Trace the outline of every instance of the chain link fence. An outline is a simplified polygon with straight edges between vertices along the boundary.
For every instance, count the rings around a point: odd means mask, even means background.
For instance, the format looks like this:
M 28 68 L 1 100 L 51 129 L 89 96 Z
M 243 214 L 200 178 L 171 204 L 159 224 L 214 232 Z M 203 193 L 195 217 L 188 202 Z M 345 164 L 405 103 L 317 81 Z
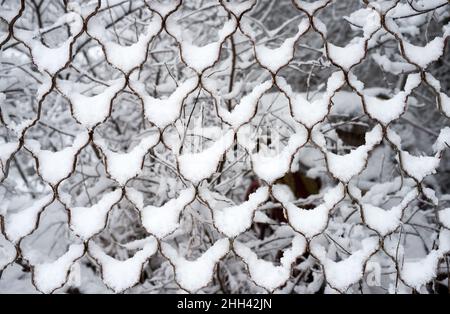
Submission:
M 1 0 L 0 65 L 0 223 L 0 292 L 133 293 L 374 293 L 448 293 L 450 237 L 450 190 L 448 152 L 450 137 L 449 61 L 447 40 L 450 34 L 448 0 L 422 1 L 253 1 L 143 1 L 113 0 L 83 1 Z

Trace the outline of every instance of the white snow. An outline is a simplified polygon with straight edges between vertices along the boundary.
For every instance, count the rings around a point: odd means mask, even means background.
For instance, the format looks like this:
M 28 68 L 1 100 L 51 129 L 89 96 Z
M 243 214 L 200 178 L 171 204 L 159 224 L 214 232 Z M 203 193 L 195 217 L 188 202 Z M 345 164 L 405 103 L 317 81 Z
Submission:
M 140 35 L 137 42 L 128 46 L 124 46 L 112 41 L 105 39 L 105 28 L 100 20 L 100 17 L 95 16 L 89 20 L 87 33 L 101 43 L 104 48 L 106 59 L 116 68 L 127 74 L 144 63 L 147 58 L 149 42 L 160 32 L 162 20 L 158 15 L 154 15 L 155 18 L 146 26 L 146 33 Z
M 330 43 L 326 44 L 328 55 L 331 60 L 345 71 L 349 71 L 352 67 L 360 62 L 364 58 L 365 54 L 365 43 L 366 43 L 364 38 L 354 38 L 356 39 L 344 47 L 340 47 Z
M 290 136 L 287 145 L 279 152 L 277 149 L 263 148 L 257 153 L 252 153 L 256 145 L 256 141 L 251 126 L 245 125 L 239 129 L 237 136 L 238 143 L 240 144 L 250 153 L 253 169 L 257 176 L 269 184 L 271 184 L 276 180 L 284 176 L 290 169 L 294 153 L 307 142 L 307 130 L 300 125 L 297 127 L 296 132 Z
M 398 228 L 401 223 L 401 218 L 406 207 L 417 197 L 418 193 L 417 189 L 414 189 L 406 195 L 398 205 L 394 206 L 388 210 L 366 203 L 362 203 L 362 206 L 365 222 L 369 227 L 377 231 L 381 236 L 385 236 L 390 233 L 394 231 Z
M 433 205 L 438 206 L 439 204 L 439 199 L 437 195 L 436 196 L 436 191 L 431 188 L 425 187 L 421 189 L 424 195 Z
M 433 146 L 433 150 L 438 154 L 440 154 L 446 149 L 450 148 L 450 127 L 444 127 L 446 128 L 442 128 L 437 139 Z
M 14 153 L 19 147 L 19 142 L 16 141 L 12 142 L 0 143 L 0 171 L 1 169 L 0 176 L 0 181 L 2 181 L 5 176 L 6 168 L 7 161 L 11 158 Z
M 344 186 L 342 184 L 338 184 L 337 186 L 323 193 L 323 198 L 324 202 L 312 209 L 305 209 L 297 206 L 289 200 L 289 195 L 283 187 L 279 185 L 273 185 L 273 196 L 282 204 L 286 211 L 289 222 L 292 227 L 306 237 L 311 238 L 323 232 L 328 224 L 329 214 L 336 204 L 340 202 L 345 196 Z
M 441 108 L 441 109 L 447 117 L 450 117 L 450 97 L 445 94 L 446 93 L 440 92 L 442 93 L 439 93 Z
M 421 0 L 416 2 L 414 6 L 409 5 L 409 3 L 399 3 L 390 11 L 388 16 L 391 17 L 401 17 L 416 13 L 418 12 L 415 10 L 426 10 L 435 8 L 441 5 L 446 3 L 446 0 Z M 390 5 L 385 8 L 389 8 L 392 6 Z
M 40 142 L 33 140 L 25 140 L 25 148 L 30 151 L 37 159 L 39 161 L 38 166 L 38 171 L 43 180 L 54 186 L 55 186 L 70 175 L 75 166 L 76 156 L 81 149 L 86 146 L 89 140 L 89 135 L 87 131 L 85 131 L 78 134 L 75 138 L 72 145 L 56 152 L 40 149 Z
M 114 191 L 106 194 L 95 204 L 89 207 L 73 207 L 69 208 L 70 214 L 70 227 L 74 233 L 86 241 L 106 227 L 108 214 L 114 204 L 115 204 L 122 198 L 122 192 L 119 188 Z
M 166 3 L 162 3 L 157 1 L 153 1 L 147 2 L 147 4 L 150 8 L 158 13 L 163 17 L 165 17 L 171 12 L 176 9 L 176 8 L 180 2 L 179 0 L 178 1 L 174 1 Z
M 158 128 L 163 129 L 174 122 L 179 117 L 181 108 L 184 100 L 197 86 L 198 82 L 198 77 L 195 77 L 188 79 L 177 87 L 175 91 L 167 98 L 163 99 L 155 98 L 151 96 L 146 92 L 144 84 L 138 81 L 130 81 L 130 85 L 142 99 L 144 104 L 144 112 L 146 117 L 151 123 L 155 124 Z
M 374 60 L 385 72 L 389 72 L 395 75 L 397 75 L 414 71 L 416 68 L 411 64 L 406 62 L 396 61 L 392 61 L 385 55 L 381 55 L 377 53 L 375 53 L 370 56 L 374 59 Z
M 400 273 L 403 280 L 407 285 L 416 289 L 419 291 L 421 286 L 427 283 L 436 277 L 436 271 L 438 264 L 440 258 L 442 258 L 442 253 L 438 250 L 433 250 L 425 257 L 417 260 L 409 261 L 405 261 L 401 269 Z
M 127 197 L 134 203 L 141 213 L 142 224 L 147 231 L 159 239 L 163 238 L 170 234 L 178 228 L 179 224 L 180 215 L 184 208 L 195 199 L 195 188 L 191 187 L 179 192 L 179 196 L 175 199 L 171 199 L 162 206 L 158 207 L 154 206 L 143 206 L 143 195 L 136 190 L 127 187 Z
M 85 248 L 83 244 L 72 244 L 66 253 L 54 261 L 52 262 L 35 265 L 33 267 L 33 281 L 38 290 L 44 293 L 51 293 L 55 290 L 63 286 L 67 282 L 69 273 L 72 266 L 76 260 L 83 256 Z
M 399 118 L 404 112 L 406 108 L 407 102 L 407 97 L 409 96 L 413 89 L 417 87 L 421 82 L 420 74 L 416 73 L 408 75 L 404 90 L 398 93 L 390 99 L 385 100 L 380 98 L 367 95 L 364 95 L 365 105 L 366 103 L 366 109 L 369 115 L 376 120 L 384 125 L 386 125 Z
M 437 60 L 441 57 L 444 52 L 446 36 L 449 36 L 444 26 L 444 33 L 442 37 L 436 37 L 432 40 L 428 42 L 425 46 L 417 46 L 410 43 L 406 40 L 402 34 L 401 30 L 395 20 L 391 18 L 386 18 L 386 25 L 388 29 L 396 34 L 400 38 L 399 45 L 399 51 L 402 47 L 405 48 L 401 51 L 404 52 L 405 56 L 408 60 L 406 61 L 413 63 L 417 65 L 423 69 L 427 68 L 431 63 Z M 409 14 L 414 12 L 410 12 Z
M 195 260 L 188 260 L 181 256 L 177 250 L 167 243 L 163 242 L 160 245 L 162 254 L 167 257 L 174 267 L 176 281 L 180 287 L 192 293 L 193 293 L 205 286 L 212 280 L 215 266 L 219 260 L 223 258 L 228 252 L 230 244 L 227 238 L 218 240 L 206 251 L 198 258 Z
M 370 256 L 377 250 L 379 245 L 378 238 L 366 238 L 361 241 L 362 248 L 358 251 L 354 252 L 348 257 L 338 262 L 336 262 L 328 257 L 325 248 L 320 244 L 313 241 L 310 245 L 311 253 L 322 263 L 326 278 L 331 287 L 342 292 L 348 289 L 353 284 L 357 283 L 363 276 L 364 265 Z
M 440 250 L 442 254 L 446 254 L 450 253 L 450 230 L 445 228 L 441 228 L 441 230 L 439 234 L 439 250 Z
M 344 47 L 340 47 L 330 43 L 326 42 L 326 49 L 331 60 L 345 71 L 349 71 L 354 66 L 360 62 L 366 56 L 366 45 L 373 34 L 377 32 L 381 25 L 380 15 L 373 9 L 366 8 L 355 12 L 363 13 L 364 17 L 361 21 L 363 23 L 363 37 L 356 37 Z
M 426 68 L 431 63 L 439 59 L 443 53 L 445 47 L 444 42 L 445 44 L 445 38 L 441 37 L 437 37 L 429 42 L 423 47 L 413 45 L 404 40 L 403 39 L 404 52 L 407 58 L 412 62 L 418 65 L 422 68 Z
M 62 16 L 54 23 L 54 27 L 67 23 L 70 26 L 71 36 L 56 48 L 50 48 L 42 44 L 40 40 L 35 38 L 36 32 L 32 31 L 28 31 L 17 28 L 14 31 L 14 36 L 25 43 L 31 50 L 33 61 L 41 72 L 47 71 L 51 76 L 61 70 L 70 59 L 70 48 L 75 40 L 75 36 L 82 31 L 83 23 L 81 16 L 73 12 L 71 12 Z
M 248 247 L 239 241 L 233 241 L 233 250 L 246 264 L 251 278 L 255 283 L 271 292 L 285 283 L 290 277 L 292 264 L 295 262 L 296 258 L 304 254 L 306 247 L 306 240 L 301 236 L 297 236 L 293 238 L 291 247 L 283 252 L 283 256 L 280 260 L 280 265 L 276 266 L 271 262 L 261 259 Z
M 124 78 L 109 82 L 109 86 L 102 92 L 94 96 L 85 96 L 74 87 L 77 85 L 72 82 L 63 80 L 58 80 L 57 83 L 58 89 L 69 99 L 74 117 L 78 122 L 87 128 L 91 129 L 98 124 L 106 120 L 110 113 L 112 102 L 112 100 L 119 91 L 124 88 L 125 80 Z
M 317 0 L 313 2 L 309 2 L 302 0 L 294 0 L 295 4 L 300 8 L 307 12 L 309 15 L 313 15 L 317 10 L 325 6 L 332 1 L 328 0 Z
M 6 2 L 2 3 L 2 9 L 0 12 L 0 18 L 9 24 L 12 20 L 19 12 L 21 7 L 19 2 Z
M 144 157 L 150 149 L 158 143 L 159 139 L 159 134 L 155 133 L 142 138 L 140 142 L 127 153 L 120 153 L 109 150 L 104 140 L 98 138 L 94 140 L 96 145 L 98 146 L 105 157 L 106 168 L 109 175 L 122 186 L 126 184 L 131 179 L 137 176 L 142 171 Z
M 401 139 L 399 135 L 395 133 L 392 129 L 388 129 L 388 136 L 393 143 L 399 148 L 400 152 L 400 158 L 403 170 L 411 177 L 415 179 L 420 182 L 427 176 L 436 173 L 436 170 L 439 165 L 440 161 L 439 152 L 434 156 L 415 156 L 406 151 L 401 151 Z
M 200 197 L 206 201 L 212 210 L 215 227 L 221 232 L 229 238 L 233 238 L 246 231 L 251 226 L 254 214 L 258 206 L 259 206 L 267 200 L 269 196 L 268 187 L 259 187 L 254 193 L 250 194 L 248 200 L 239 205 L 233 206 L 227 206 L 217 200 L 214 195 L 221 196 L 220 194 L 209 191 L 204 188 L 200 189 Z
M 406 171 L 406 173 L 420 182 L 428 175 L 436 173 L 436 168 L 439 166 L 440 160 L 438 157 L 430 156 L 412 156 L 409 152 L 405 151 L 400 151 L 400 156 L 402 164 L 402 168 Z
M 291 101 L 291 106 L 294 119 L 301 123 L 306 127 L 310 129 L 315 125 L 325 119 L 331 105 L 331 100 L 337 90 L 342 87 L 345 82 L 343 72 L 341 71 L 337 71 L 330 76 L 328 80 L 326 92 L 319 96 L 321 98 L 315 98 L 309 101 L 301 94 L 292 92 L 292 89 L 285 80 L 281 77 L 276 78 L 277 85 L 287 94 Z
M 50 194 L 39 199 L 34 201 L 31 205 L 23 209 L 18 212 L 6 214 L 4 221 L 4 230 L 6 235 L 9 240 L 15 243 L 19 242 L 22 238 L 31 233 L 37 226 L 38 218 L 40 214 L 44 209 L 47 206 L 52 202 L 54 198 L 53 194 Z
M 240 17 L 243 13 L 249 10 L 256 4 L 256 0 L 248 0 L 243 2 L 235 1 L 229 1 L 221 3 L 225 8 L 233 13 L 236 17 Z
M 255 114 L 257 109 L 257 105 L 260 98 L 264 93 L 272 87 L 272 81 L 266 81 L 253 88 L 251 92 L 242 98 L 240 102 L 230 111 L 220 105 L 220 99 L 217 102 L 218 115 L 236 131 L 237 131 L 239 127 L 248 122 Z
M 14 261 L 16 257 L 17 253 L 15 248 L 13 244 L 6 239 L 1 233 L 0 236 L 0 272 L 5 269 L 5 267 Z
M 450 97 L 447 96 L 441 89 L 441 85 L 440 81 L 436 79 L 433 75 L 427 72 L 425 74 L 427 83 L 432 86 L 439 95 L 438 103 L 439 107 L 439 108 L 444 114 L 446 116 L 450 119 Z
M 329 171 L 338 179 L 343 182 L 349 182 L 351 178 L 360 173 L 365 168 L 369 153 L 382 139 L 382 129 L 380 125 L 376 125 L 372 130 L 366 133 L 365 138 L 365 144 L 353 149 L 350 153 L 343 155 L 336 154 L 326 151 L 326 157 L 328 164 Z M 325 139 L 322 133 L 318 132 L 313 132 L 313 140 L 325 150 Z
M 450 94 L 444 81 L 450 28 L 449 0 L 393 0 L 361 1 L 341 16 L 346 1 L 320 0 L 292 0 L 287 11 L 276 1 L 238 0 L 195 1 L 149 1 L 105 0 L 71 1 L 61 7 L 48 0 L 41 8 L 42 22 L 35 19 L 39 8 L 24 1 L 0 1 L 0 187 L 0 292 L 66 293 L 77 287 L 81 293 L 121 293 L 136 286 L 132 292 L 220 293 L 223 287 L 229 292 L 310 293 L 399 293 L 434 293 L 446 270 L 445 259 L 450 253 L 450 193 L 444 183 L 450 143 Z M 320 182 L 319 193 L 294 193 L 290 174 L 300 172 Z M 359 145 L 346 136 L 356 130 L 366 132 Z M 119 117 L 119 136 L 108 130 L 113 115 Z M 440 67 L 435 78 L 427 69 Z M 422 128 L 417 121 L 431 124 Z
M 220 138 L 215 141 L 209 147 L 198 153 L 185 153 L 177 156 L 178 163 L 180 172 L 184 178 L 197 185 L 199 183 L 203 180 L 211 176 L 216 170 L 223 155 L 233 143 L 234 137 L 234 132 L 230 129 Z
M 234 32 L 237 26 L 236 20 L 233 18 L 224 23 L 222 29 L 219 30 L 218 35 L 218 40 L 203 46 L 198 46 L 194 45 L 182 36 L 183 31 L 180 26 L 168 19 L 167 21 L 166 28 L 169 33 L 176 38 L 180 48 L 182 58 L 186 65 L 190 67 L 200 74 L 213 65 L 219 57 L 221 47 L 226 38 Z
M 439 220 L 443 226 L 449 229 L 450 229 L 450 208 L 445 208 L 439 211 L 438 210 L 438 214 Z
M 276 48 L 270 48 L 264 45 L 258 45 L 258 44 L 254 47 L 255 51 L 255 56 L 258 61 L 262 66 L 266 68 L 272 73 L 277 73 L 279 70 L 281 68 L 291 61 L 294 56 L 295 45 L 300 36 L 301 36 L 309 29 L 310 25 L 308 19 L 303 19 L 298 26 L 298 32 L 292 37 L 287 39 L 282 43 L 280 47 Z
M 158 243 L 155 238 L 150 238 L 141 250 L 137 251 L 133 256 L 125 260 L 118 260 L 108 255 L 96 244 L 92 241 L 89 242 L 88 252 L 96 261 L 101 266 L 102 278 L 105 284 L 116 293 L 120 293 L 127 289 L 132 287 L 138 283 L 144 266 L 150 257 L 156 253 L 158 247 Z

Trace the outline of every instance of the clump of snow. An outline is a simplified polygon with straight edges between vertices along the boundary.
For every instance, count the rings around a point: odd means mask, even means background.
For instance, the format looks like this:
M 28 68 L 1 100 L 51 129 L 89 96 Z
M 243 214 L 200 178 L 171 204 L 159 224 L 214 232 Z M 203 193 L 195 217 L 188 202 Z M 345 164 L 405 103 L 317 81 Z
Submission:
M 44 45 L 40 40 L 35 38 L 36 32 L 34 31 L 28 31 L 16 28 L 14 31 L 14 37 L 24 42 L 31 51 L 33 61 L 42 73 L 45 71 L 52 75 L 63 69 L 71 57 L 70 51 L 76 36 L 83 30 L 83 20 L 81 16 L 73 12 L 70 12 L 60 17 L 54 24 L 53 27 L 57 27 L 64 24 L 68 24 L 72 35 L 57 48 L 50 48 Z
M 433 205 L 438 206 L 439 202 L 439 199 L 436 194 L 435 190 L 434 190 L 431 188 L 426 187 L 421 189 L 424 195 Z
M 442 129 L 441 130 L 437 139 L 433 146 L 434 151 L 439 154 L 443 152 L 445 149 L 450 148 L 450 127 L 446 127 Z
M 14 17 L 19 14 L 21 8 L 20 3 L 16 2 L 16 3 L 13 2 L 9 3 L 5 2 L 3 3 L 2 4 L 2 11 L 0 11 L 0 18 L 4 21 L 8 23 L 8 24 L 11 23 Z
M 362 215 L 367 226 L 376 231 L 383 237 L 395 231 L 401 224 L 401 219 L 405 210 L 418 195 L 418 191 L 415 182 L 411 179 L 403 179 L 396 177 L 393 181 L 378 183 L 371 186 L 369 190 L 362 196 L 362 191 L 353 184 L 349 185 L 349 190 L 351 195 L 359 200 L 362 208 Z M 386 204 L 387 208 L 394 199 L 400 199 L 400 202 L 396 202 L 389 210 L 385 210 L 382 206 Z
M 11 263 L 15 260 L 17 253 L 15 248 L 13 244 L 6 239 L 1 233 L 0 236 L 0 272 Z
M 161 244 L 161 251 L 163 255 L 167 257 L 174 268 L 176 281 L 180 287 L 192 293 L 193 293 L 205 286 L 210 282 L 213 276 L 215 266 L 219 260 L 223 258 L 228 252 L 230 244 L 229 240 L 225 238 L 217 240 L 210 248 L 194 261 L 188 260 L 181 256 L 177 250 L 167 243 L 163 242 Z
M 197 185 L 199 183 L 203 180 L 211 176 L 216 170 L 223 155 L 233 143 L 234 137 L 234 132 L 230 130 L 217 140 L 209 147 L 198 153 L 185 153 L 177 156 L 177 159 L 180 171 L 183 177 L 188 180 Z
M 69 99 L 74 117 L 78 122 L 87 128 L 91 129 L 98 124 L 106 120 L 110 113 L 112 100 L 121 89 L 124 88 L 125 80 L 122 78 L 108 83 L 109 87 L 105 88 L 103 92 L 91 97 L 83 95 L 79 91 L 75 89 L 76 84 L 72 82 L 63 80 L 58 80 L 57 83 L 58 89 Z
M 141 250 L 137 251 L 134 256 L 122 261 L 123 260 L 118 260 L 108 255 L 96 244 L 93 241 L 89 242 L 88 251 L 89 253 L 96 261 L 100 265 L 102 274 L 102 278 L 105 284 L 116 293 L 120 293 L 127 289 L 132 287 L 138 283 L 144 266 L 150 257 L 156 253 L 158 247 L 158 243 L 155 238 L 150 238 L 146 243 Z
M 56 152 L 41 149 L 39 141 L 33 140 L 26 140 L 25 145 L 26 149 L 29 150 L 38 161 L 38 171 L 43 180 L 54 186 L 55 186 L 68 177 L 75 167 L 76 157 L 81 149 L 86 146 L 89 140 L 89 135 L 87 131 L 78 134 L 75 138 L 72 145 Z
M 441 109 L 447 117 L 450 117 L 450 97 L 445 94 L 446 93 L 440 92 L 439 95 Z
M 179 224 L 180 215 L 183 209 L 195 199 L 195 188 L 191 187 L 181 191 L 180 192 L 178 197 L 170 200 L 161 207 L 151 206 L 144 206 L 142 193 L 132 188 L 127 188 L 126 193 L 129 200 L 139 209 L 143 227 L 151 234 L 160 239 L 165 237 L 170 234 L 178 228 Z
M 286 65 L 291 61 L 294 56 L 295 45 L 297 41 L 303 34 L 307 32 L 310 26 L 308 19 L 303 19 L 298 26 L 298 31 L 293 37 L 286 39 L 280 47 L 276 48 L 270 48 L 264 45 L 258 45 L 258 44 L 254 46 L 255 52 L 255 56 L 258 61 L 262 66 L 266 68 L 272 73 L 277 73 L 282 67 Z
M 84 240 L 87 240 L 105 228 L 109 211 L 111 210 L 113 205 L 120 201 L 122 196 L 122 192 L 119 188 L 114 191 L 106 194 L 95 204 L 89 207 L 73 207 L 69 208 L 70 214 L 70 227 L 74 232 L 77 235 Z
M 327 46 L 328 55 L 332 61 L 340 67 L 345 71 L 349 71 L 352 67 L 360 62 L 365 56 L 365 49 L 366 41 L 362 38 L 358 38 L 344 47 L 340 47 L 327 42 L 326 48 Z
M 239 129 L 237 136 L 238 143 L 242 145 L 250 154 L 253 169 L 257 176 L 269 184 L 271 184 L 276 180 L 284 176 L 290 169 L 294 155 L 302 146 L 306 144 L 308 137 L 307 129 L 299 125 L 296 127 L 296 133 L 292 134 L 289 138 L 287 145 L 279 153 L 276 149 L 264 148 L 264 147 L 256 153 L 252 153 L 256 146 L 256 142 L 252 130 L 252 126 L 246 125 Z
M 286 212 L 290 225 L 298 232 L 308 238 L 311 238 L 323 232 L 328 224 L 329 214 L 336 204 L 340 202 L 345 196 L 344 186 L 342 184 L 338 184 L 337 186 L 327 191 L 323 194 L 323 198 L 324 202 L 312 209 L 307 209 L 301 208 L 292 203 L 289 198 L 289 195 L 285 189 L 280 185 L 273 185 L 273 195 L 283 206 Z
M 169 18 L 166 22 L 166 29 L 171 35 L 175 37 L 180 48 L 182 59 L 187 65 L 198 73 L 203 73 L 208 68 L 214 65 L 219 57 L 220 50 L 223 43 L 226 39 L 229 36 L 237 29 L 237 23 L 234 17 L 233 18 L 224 23 L 222 29 L 219 30 L 218 35 L 218 40 L 200 47 L 192 44 L 190 41 L 185 39 L 182 35 L 183 31 L 179 25 L 178 25 Z
M 132 149 L 126 153 L 120 153 L 109 150 L 104 140 L 99 138 L 95 139 L 95 143 L 100 149 L 105 158 L 106 169 L 109 175 L 122 186 L 126 184 L 130 179 L 136 177 L 142 170 L 144 158 L 149 150 L 159 142 L 159 134 L 155 133 L 142 138 L 140 142 Z
M 440 258 L 442 258 L 442 253 L 438 250 L 432 250 L 427 256 L 421 259 L 412 261 L 406 261 L 404 262 L 400 272 L 401 277 L 405 283 L 409 286 L 419 290 L 421 286 L 427 283 L 436 277 L 436 271 L 438 264 Z
M 378 123 L 371 131 L 366 133 L 365 138 L 365 144 L 360 146 L 355 149 L 351 150 L 351 152 L 345 155 L 340 155 L 326 151 L 326 142 L 322 133 L 313 131 L 313 139 L 325 152 L 329 171 L 338 179 L 343 182 L 349 182 L 352 178 L 363 170 L 367 161 L 369 153 L 375 146 L 381 142 L 383 134 L 381 126 Z
M 403 151 L 402 148 L 401 137 L 393 130 L 389 127 L 387 134 L 388 139 L 395 145 L 396 145 L 399 151 L 399 156 L 396 156 L 399 160 L 403 170 L 405 170 L 406 174 L 420 182 L 428 175 L 436 173 L 436 169 L 439 165 L 440 159 L 438 154 L 435 156 L 415 156 L 406 151 Z
M 446 4 L 446 0 L 420 0 L 412 6 L 408 2 L 404 3 L 396 3 L 392 10 L 389 12 L 388 17 L 396 18 L 410 15 L 411 14 L 417 13 L 417 10 L 423 11 L 435 8 L 441 5 Z M 385 12 L 392 7 L 392 3 L 388 2 L 385 6 L 384 12 Z
M 220 202 L 215 198 L 215 194 L 221 195 L 217 193 L 213 193 L 205 188 L 200 189 L 200 197 L 207 202 L 213 213 L 214 224 L 218 230 L 228 237 L 233 238 L 244 232 L 251 226 L 254 214 L 258 206 L 259 206 L 267 200 L 269 196 L 268 187 L 260 187 L 253 193 L 249 195 L 249 199 L 240 205 L 234 206 L 227 206 Z
M 405 151 L 400 151 L 400 156 L 402 167 L 406 173 L 420 182 L 428 175 L 436 173 L 436 168 L 439 166 L 440 160 L 438 157 L 430 156 L 412 156 L 409 152 Z
M 224 7 L 232 13 L 235 17 L 239 17 L 243 14 L 248 11 L 255 5 L 257 1 L 255 0 L 248 0 L 243 2 L 237 1 L 229 1 L 221 3 Z
M 37 200 L 34 200 L 32 204 L 24 209 L 18 212 L 12 213 L 6 213 L 4 220 L 4 231 L 6 235 L 9 240 L 15 243 L 19 242 L 22 238 L 31 233 L 37 226 L 38 221 L 40 213 L 54 200 L 53 194 L 49 194 Z
M 401 32 L 398 25 L 395 20 L 391 18 L 387 18 L 385 24 L 387 27 L 388 31 L 395 33 L 400 39 L 399 43 L 399 48 L 407 59 L 407 61 L 416 65 L 423 69 L 427 68 L 431 63 L 439 59 L 442 55 L 444 51 L 446 36 L 449 35 L 445 32 L 442 37 L 436 37 L 425 45 L 423 47 L 414 45 L 408 42 L 404 37 Z
M 144 63 L 147 58 L 148 52 L 148 47 L 152 39 L 160 32 L 162 21 L 158 15 L 154 15 L 155 18 L 146 26 L 146 33 L 139 36 L 138 41 L 135 43 L 128 46 L 123 46 L 113 41 L 108 40 L 105 38 L 105 28 L 102 24 L 100 16 L 95 16 L 89 20 L 87 32 L 91 36 L 97 40 L 104 48 L 105 56 L 109 63 L 113 65 L 116 68 L 127 74 Z
M 391 233 L 397 229 L 401 223 L 401 218 L 406 207 L 418 196 L 418 192 L 415 188 L 406 195 L 398 205 L 394 206 L 388 210 L 366 203 L 361 203 L 362 207 L 365 223 L 371 228 L 377 231 L 381 236 L 385 236 L 390 233 Z
M 405 56 L 412 62 L 418 65 L 422 68 L 426 68 L 431 63 L 439 59 L 444 52 L 445 44 L 445 38 L 441 37 L 437 37 L 429 42 L 423 47 L 413 45 L 403 40 L 403 44 Z
M 130 85 L 133 89 L 141 98 L 144 104 L 144 113 L 146 117 L 151 123 L 155 124 L 158 128 L 163 129 L 174 122 L 179 117 L 181 108 L 184 100 L 198 85 L 198 77 L 194 77 L 189 79 L 188 79 L 177 87 L 175 91 L 166 99 L 160 99 L 152 97 L 146 92 L 144 84 L 138 81 L 130 81 Z
M 356 14 L 364 16 L 364 19 L 359 19 L 359 23 L 362 23 L 363 37 L 356 37 L 344 47 L 339 47 L 326 41 L 326 50 L 331 61 L 347 72 L 354 66 L 362 61 L 366 55 L 367 46 L 369 41 L 373 34 L 377 32 L 381 26 L 381 19 L 379 14 L 373 9 L 366 8 L 355 12 L 347 19 L 352 20 Z
M 181 1 L 182 0 L 175 0 L 177 1 L 173 1 L 166 3 L 162 3 L 157 1 L 153 1 L 147 2 L 146 3 L 151 10 L 153 10 L 158 13 L 161 17 L 165 17 L 172 12 L 177 8 Z
M 406 108 L 407 103 L 407 99 L 413 89 L 417 87 L 421 82 L 420 74 L 416 73 L 408 75 L 408 77 L 403 91 L 400 92 L 391 98 L 386 100 L 380 98 L 367 95 L 364 95 L 365 105 L 366 103 L 366 109 L 369 115 L 376 120 L 384 125 L 386 125 L 399 118 L 404 112 Z
M 307 12 L 311 16 L 315 14 L 315 12 L 321 8 L 325 7 L 327 4 L 331 2 L 331 0 L 317 0 L 313 2 L 309 2 L 302 0 L 294 0 L 294 3 L 301 9 Z
M 449 229 L 450 229 L 450 208 L 447 208 L 440 210 L 438 213 L 439 220 L 443 226 Z
M 264 93 L 272 87 L 272 83 L 270 80 L 262 83 L 256 86 L 250 93 L 243 97 L 239 103 L 233 108 L 231 112 L 227 110 L 227 109 L 220 105 L 220 98 L 217 102 L 217 108 L 219 117 L 228 124 L 235 130 L 238 130 L 238 128 L 249 121 L 255 114 L 257 109 L 257 105 L 260 98 Z
M 427 72 L 425 75 L 427 83 L 433 88 L 434 88 L 439 97 L 438 100 L 438 106 L 440 110 L 444 113 L 444 115 L 450 118 L 450 97 L 447 96 L 441 89 L 441 85 L 440 81 L 436 79 L 433 75 Z
M 320 98 L 316 98 L 309 101 L 301 94 L 292 92 L 292 89 L 282 77 L 276 77 L 277 86 L 285 92 L 290 99 L 293 116 L 297 121 L 301 123 L 306 127 L 310 129 L 315 125 L 325 119 L 329 111 L 331 104 L 331 100 L 337 90 L 341 88 L 345 83 L 344 76 L 342 71 L 338 71 L 333 73 L 328 80 L 326 92 L 321 95 Z
M 375 253 L 379 246 L 378 239 L 376 238 L 367 238 L 362 240 L 361 245 L 362 245 L 361 249 L 353 253 L 347 258 L 338 262 L 336 262 L 328 257 L 325 248 L 317 242 L 313 241 L 310 246 L 311 252 L 321 263 L 323 266 L 327 282 L 331 287 L 340 291 L 343 292 L 351 286 L 361 280 L 363 276 L 364 266 L 370 256 Z
M 67 252 L 56 260 L 52 262 L 35 265 L 33 267 L 33 282 L 38 290 L 44 293 L 50 293 L 63 286 L 67 282 L 70 270 L 76 260 L 83 256 L 85 248 L 83 244 L 72 244 L 69 248 Z
M 238 241 L 233 241 L 233 251 L 246 263 L 251 278 L 255 283 L 271 292 L 285 283 L 290 277 L 292 265 L 298 257 L 304 254 L 306 247 L 306 240 L 301 236 L 297 236 L 293 238 L 291 247 L 283 252 L 283 256 L 280 260 L 280 265 L 276 266 L 271 262 L 258 258 L 257 254 L 244 244 Z
M 0 143 L 0 171 L 1 169 L 0 176 L 0 180 L 1 182 L 4 178 L 6 174 L 6 165 L 8 161 L 17 150 L 19 147 L 19 141 L 16 141 L 12 142 Z
M 396 61 L 392 61 L 385 55 L 381 55 L 377 53 L 375 53 L 371 55 L 371 56 L 378 65 L 386 72 L 393 73 L 391 74 L 397 75 L 414 71 L 416 68 L 411 64 L 406 62 Z
M 450 230 L 445 228 L 441 228 L 441 230 L 439 234 L 439 250 L 443 253 L 441 254 L 446 254 L 450 253 Z

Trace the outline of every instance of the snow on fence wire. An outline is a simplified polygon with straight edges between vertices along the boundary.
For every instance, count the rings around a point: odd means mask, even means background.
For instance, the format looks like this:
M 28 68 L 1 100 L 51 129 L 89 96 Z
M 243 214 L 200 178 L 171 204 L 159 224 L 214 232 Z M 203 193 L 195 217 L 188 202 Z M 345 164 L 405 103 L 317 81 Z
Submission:
M 29 291 L 33 287 L 44 294 L 77 289 L 81 292 L 104 291 L 103 285 L 115 292 L 235 292 L 313 293 L 318 292 L 364 293 L 430 291 L 448 274 L 448 254 L 450 250 L 450 221 L 449 194 L 435 190 L 432 182 L 450 142 L 450 127 L 443 127 L 426 145 L 429 149 L 427 156 L 405 148 L 405 141 L 414 146 L 414 138 L 406 138 L 398 123 L 409 109 L 415 91 L 425 87 L 434 98 L 437 115 L 448 124 L 450 100 L 440 82 L 427 69 L 445 54 L 450 25 L 442 26 L 442 33 L 423 46 L 410 43 L 403 18 L 432 14 L 448 16 L 448 1 L 419 1 L 420 10 L 405 1 L 361 1 L 360 8 L 345 18 L 359 33 L 349 42 L 335 46 L 320 15 L 334 5 L 336 0 L 291 1 L 293 34 L 278 41 L 269 40 L 288 28 L 288 22 L 269 32 L 252 15 L 259 6 L 256 0 L 207 2 L 200 8 L 197 1 L 1 1 L 1 48 L 0 119 L 1 237 L 0 248 L 1 290 Z M 389 73 L 403 77 L 401 85 L 388 88 L 383 98 L 373 93 L 357 75 L 356 68 L 368 61 L 371 51 L 395 44 L 400 62 L 391 55 L 372 54 L 372 58 Z M 302 63 L 300 52 L 306 49 L 320 55 L 318 67 L 333 69 L 311 92 L 298 92 L 310 81 L 292 82 L 288 70 Z M 358 143 L 339 140 L 337 128 L 342 125 L 358 126 L 364 131 Z M 307 36 L 314 36 L 319 48 L 306 47 L 300 42 Z M 187 21 L 206 33 L 202 39 L 186 25 Z M 237 72 L 250 68 L 257 75 L 239 76 Z M 341 118 L 349 113 L 358 115 L 349 121 Z M 308 193 L 298 193 L 300 184 Z M 382 173 L 390 164 L 392 172 Z M 269 13 L 275 7 L 269 0 Z

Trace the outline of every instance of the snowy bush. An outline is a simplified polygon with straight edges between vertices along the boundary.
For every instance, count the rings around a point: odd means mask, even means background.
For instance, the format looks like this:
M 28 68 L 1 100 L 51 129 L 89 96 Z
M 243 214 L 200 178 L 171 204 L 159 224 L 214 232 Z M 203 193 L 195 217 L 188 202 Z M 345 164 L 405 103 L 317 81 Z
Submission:
M 0 0 L 0 292 L 121 293 L 196 293 L 449 293 L 450 212 L 450 166 L 448 149 L 450 141 L 450 60 L 447 40 L 450 36 L 449 0 L 282 0 L 201 0 L 76 0 Z

